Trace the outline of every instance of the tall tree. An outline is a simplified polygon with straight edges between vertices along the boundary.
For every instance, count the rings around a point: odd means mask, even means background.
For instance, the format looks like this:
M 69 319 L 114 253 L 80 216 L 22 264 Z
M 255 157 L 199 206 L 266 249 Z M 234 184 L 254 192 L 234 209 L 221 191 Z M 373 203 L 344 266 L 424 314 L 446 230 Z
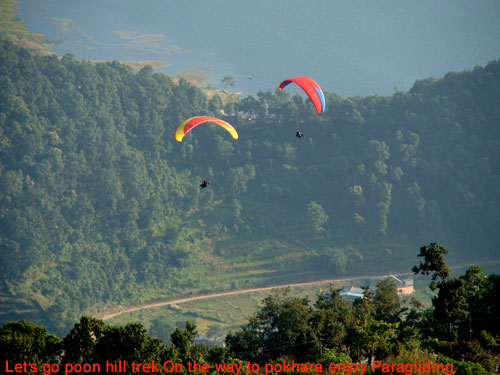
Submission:
M 314 201 L 310 201 L 307 206 L 307 227 L 317 239 L 321 237 L 325 231 L 325 229 L 323 226 L 328 220 L 328 216 L 325 212 L 322 206 Z
M 373 303 L 375 308 L 375 319 L 378 320 L 390 323 L 395 323 L 400 321 L 401 303 L 397 294 L 397 284 L 395 280 L 390 278 L 377 282 Z
M 20 320 L 22 321 L 8 323 L 0 328 L 0 362 L 3 369 L 9 361 L 9 367 L 13 372 L 14 364 L 28 362 L 38 364 L 38 374 L 42 374 L 42 364 L 58 362 L 58 358 L 60 354 L 59 339 L 54 335 L 48 333 L 46 328 L 38 325 Z M 30 373 L 30 366 L 27 373 Z
M 449 276 L 450 270 L 444 259 L 444 255 L 448 255 L 448 250 L 437 243 L 431 243 L 430 246 L 423 245 L 420 249 L 419 257 L 424 257 L 424 262 L 420 262 L 419 266 L 413 266 L 412 271 L 416 274 L 422 274 L 427 275 L 432 274 L 432 281 L 430 284 L 430 290 L 437 290 L 439 283 L 444 283 Z M 439 279 L 438 283 L 435 282 Z
M 62 342 L 63 357 L 62 360 L 63 363 L 89 363 L 93 362 L 94 354 L 97 344 L 102 337 L 104 332 L 104 323 L 103 321 L 86 316 L 82 316 L 79 322 L 77 322 L 71 330 L 64 338 Z

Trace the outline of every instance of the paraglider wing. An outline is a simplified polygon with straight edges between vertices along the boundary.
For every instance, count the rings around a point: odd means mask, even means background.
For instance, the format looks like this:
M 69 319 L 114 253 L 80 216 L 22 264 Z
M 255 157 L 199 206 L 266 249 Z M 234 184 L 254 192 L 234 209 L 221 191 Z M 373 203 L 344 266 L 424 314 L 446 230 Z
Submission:
M 300 86 L 306 93 L 315 106 L 318 115 L 324 113 L 325 109 L 325 100 L 323 92 L 319 85 L 312 79 L 308 77 L 302 76 L 291 78 L 280 83 L 279 90 L 281 90 L 289 84 L 293 82 Z
M 209 122 L 214 123 L 219 125 L 229 132 L 234 139 L 238 139 L 238 134 L 234 127 L 227 122 L 223 120 L 217 118 L 206 116 L 196 116 L 188 119 L 180 124 L 177 129 L 175 133 L 175 139 L 180 142 L 187 133 L 197 126 L 204 123 Z

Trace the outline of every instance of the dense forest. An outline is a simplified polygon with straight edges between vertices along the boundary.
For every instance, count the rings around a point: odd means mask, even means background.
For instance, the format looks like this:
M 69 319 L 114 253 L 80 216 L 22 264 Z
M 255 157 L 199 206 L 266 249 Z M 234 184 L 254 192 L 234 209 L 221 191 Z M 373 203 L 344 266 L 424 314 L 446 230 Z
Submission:
M 217 364 L 231 364 L 242 367 L 237 373 L 244 375 L 255 373 L 275 374 L 304 372 L 304 366 L 293 368 L 294 364 L 305 364 L 306 373 L 367 374 L 414 374 L 479 375 L 498 374 L 500 319 L 500 275 L 486 275 L 479 266 L 471 265 L 464 275 L 453 278 L 444 258 L 448 251 L 437 243 L 420 247 L 421 263 L 413 268 L 414 273 L 432 274 L 431 289 L 436 291 L 432 308 L 424 309 L 415 299 L 409 307 L 404 307 L 396 293 L 396 284 L 392 278 L 378 281 L 375 289 L 365 288 L 363 298 L 346 300 L 333 288 L 318 293 L 313 304 L 307 298 L 291 297 L 287 289 L 277 290 L 263 300 L 261 306 L 244 327 L 226 337 L 226 346 L 207 346 L 196 342 L 197 326 L 188 321 L 183 328 L 175 328 L 168 343 L 148 335 L 141 323 L 130 323 L 124 326 L 107 326 L 100 320 L 83 315 L 62 340 L 47 332 L 46 328 L 26 321 L 10 322 L 0 328 L 0 362 L 3 370 L 13 372 L 16 364 L 27 366 L 28 372 L 41 374 L 60 373 L 81 373 L 82 365 L 85 373 L 132 373 L 171 372 L 176 374 L 201 373 L 215 374 L 225 372 L 215 368 Z M 138 371 L 133 363 L 149 366 Z M 195 362 L 200 366 L 197 371 L 191 367 Z M 346 370 L 349 364 L 355 364 L 356 372 L 352 367 Z M 109 363 L 122 366 L 113 368 Z M 170 371 L 176 363 L 176 371 Z
M 330 276 L 359 273 L 374 268 L 408 270 L 415 248 L 433 240 L 454 249 L 457 261 L 498 254 L 500 209 L 500 61 L 471 70 L 418 81 L 408 93 L 397 92 L 392 96 L 342 98 L 326 91 L 326 113 L 318 117 L 308 100 L 290 90 L 258 93 L 235 102 L 223 102 L 219 96 L 210 97 L 184 80 L 177 83 L 147 67 L 137 72 L 117 62 L 97 63 L 76 60 L 73 56 L 39 56 L 8 41 L 0 41 L 0 257 L 2 322 L 27 317 L 60 334 L 66 331 L 83 312 L 92 313 L 107 306 L 136 303 L 182 294 L 189 290 L 233 288 L 262 282 L 260 275 L 252 276 L 267 261 L 275 267 L 267 276 L 309 271 Z M 176 143 L 173 136 L 176 126 L 186 118 L 202 114 L 221 117 L 235 126 L 241 136 L 236 141 L 216 125 L 201 126 Z M 199 186 L 204 177 L 212 182 L 202 191 Z M 306 137 L 295 138 L 298 127 Z

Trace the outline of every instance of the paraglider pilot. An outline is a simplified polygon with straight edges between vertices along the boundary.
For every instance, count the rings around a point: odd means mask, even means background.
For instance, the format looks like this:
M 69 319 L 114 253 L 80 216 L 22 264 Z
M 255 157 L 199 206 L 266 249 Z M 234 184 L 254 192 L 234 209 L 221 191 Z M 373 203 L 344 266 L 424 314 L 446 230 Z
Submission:
M 303 134 L 301 130 L 299 130 L 301 129 L 297 130 L 296 135 L 297 138 L 302 138 L 303 136 Z
M 209 183 L 205 178 L 201 184 L 200 183 L 200 188 L 202 189 L 207 187 L 210 183 Z

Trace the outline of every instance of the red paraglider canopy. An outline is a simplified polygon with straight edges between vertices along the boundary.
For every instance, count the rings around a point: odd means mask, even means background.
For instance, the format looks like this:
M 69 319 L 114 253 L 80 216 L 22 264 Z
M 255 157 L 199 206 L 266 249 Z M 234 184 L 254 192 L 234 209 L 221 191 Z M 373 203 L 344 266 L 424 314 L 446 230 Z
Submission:
M 318 114 L 319 115 L 325 112 L 325 100 L 323 92 L 319 85 L 312 79 L 308 77 L 303 76 L 299 76 L 285 80 L 279 85 L 279 90 L 282 90 L 284 87 L 293 82 L 300 86 L 305 92 L 313 103 Z

